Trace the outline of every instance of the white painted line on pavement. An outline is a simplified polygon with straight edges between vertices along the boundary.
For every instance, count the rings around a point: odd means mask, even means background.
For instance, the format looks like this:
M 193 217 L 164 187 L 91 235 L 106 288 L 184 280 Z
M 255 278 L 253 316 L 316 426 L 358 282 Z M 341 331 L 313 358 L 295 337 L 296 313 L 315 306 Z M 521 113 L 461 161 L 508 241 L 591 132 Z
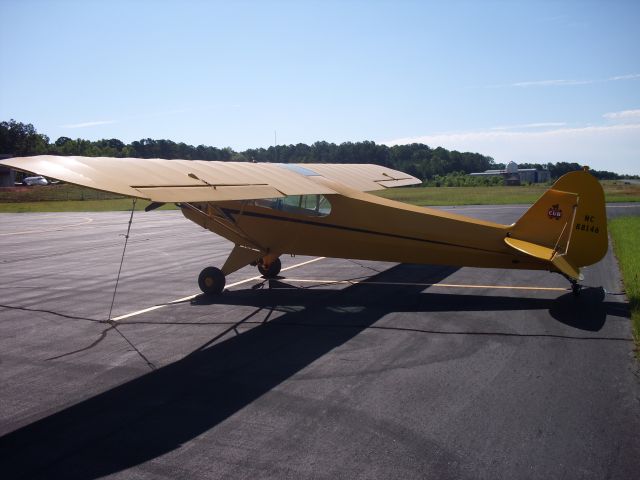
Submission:
M 358 284 L 373 285 L 398 286 L 419 286 L 430 287 L 484 289 L 503 289 L 526 290 L 553 291 L 567 291 L 567 288 L 555 287 L 521 286 L 497 285 L 454 284 L 434 283 L 389 282 L 382 282 L 363 280 L 333 280 L 311 279 L 307 279 L 285 278 L 287 282 L 309 283 L 326 284 L 347 284 L 354 285 Z
M 56 231 L 62 231 L 68 228 L 85 225 L 93 222 L 93 219 L 88 217 L 84 217 L 84 222 L 77 223 L 73 224 L 63 225 L 58 225 L 47 228 L 35 230 L 28 230 L 15 232 L 1 233 L 0 232 L 0 236 L 20 235 L 24 234 L 39 233 L 46 233 Z
M 177 299 L 164 304 L 154 306 L 123 315 L 110 319 L 113 321 L 120 321 L 135 316 L 152 311 L 171 305 L 191 300 L 201 294 L 194 294 L 189 296 Z M 280 271 L 286 271 L 306 265 L 315 262 L 322 260 L 327 257 L 319 257 L 284 268 Z M 227 285 L 225 289 L 253 281 L 262 279 L 263 277 L 259 275 Z

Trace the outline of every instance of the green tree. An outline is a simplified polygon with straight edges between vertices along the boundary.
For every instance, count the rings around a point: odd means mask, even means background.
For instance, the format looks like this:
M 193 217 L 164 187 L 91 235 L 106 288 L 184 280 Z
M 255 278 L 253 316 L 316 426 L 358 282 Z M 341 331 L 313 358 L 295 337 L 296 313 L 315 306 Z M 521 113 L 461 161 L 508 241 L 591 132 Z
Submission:
M 31 155 L 48 153 L 49 147 L 49 139 L 46 135 L 38 134 L 36 130 L 32 124 L 25 124 L 12 119 L 7 122 L 6 121 L 0 122 L 0 153 L 14 155 Z

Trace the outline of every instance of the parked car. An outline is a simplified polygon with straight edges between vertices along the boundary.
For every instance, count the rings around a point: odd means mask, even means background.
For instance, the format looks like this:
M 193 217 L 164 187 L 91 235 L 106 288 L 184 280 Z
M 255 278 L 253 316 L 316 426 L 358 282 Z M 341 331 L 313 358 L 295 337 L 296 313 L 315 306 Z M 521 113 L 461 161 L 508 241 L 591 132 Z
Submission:
M 31 177 L 27 177 L 23 179 L 23 184 L 27 186 L 38 185 L 48 185 L 49 183 L 45 177 L 41 176 L 35 176 Z

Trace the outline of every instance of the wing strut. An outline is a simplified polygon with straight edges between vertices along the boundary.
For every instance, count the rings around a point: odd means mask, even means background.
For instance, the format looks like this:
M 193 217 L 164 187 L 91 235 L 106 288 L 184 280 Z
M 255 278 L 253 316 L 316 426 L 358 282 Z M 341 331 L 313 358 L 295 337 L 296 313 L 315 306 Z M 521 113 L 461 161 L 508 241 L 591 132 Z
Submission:
M 220 213 L 220 209 L 210 204 L 207 205 L 206 211 L 191 203 L 180 203 L 179 205 L 186 217 L 205 228 L 214 231 L 220 228 L 232 234 L 231 236 L 226 235 L 224 236 L 237 245 L 242 245 L 253 249 L 258 250 L 264 254 L 268 253 L 269 250 L 250 237 L 240 229 L 233 219 L 222 213 L 212 214 L 213 208 Z M 240 214 L 244 213 L 242 208 Z

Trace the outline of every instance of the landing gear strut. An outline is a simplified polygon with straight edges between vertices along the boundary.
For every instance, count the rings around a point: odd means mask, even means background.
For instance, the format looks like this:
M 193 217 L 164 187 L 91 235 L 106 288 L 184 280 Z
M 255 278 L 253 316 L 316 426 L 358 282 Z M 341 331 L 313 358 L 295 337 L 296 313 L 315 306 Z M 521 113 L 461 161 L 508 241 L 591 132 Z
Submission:
M 267 267 L 261 260 L 257 265 L 259 272 L 266 278 L 274 278 L 280 273 L 281 267 L 281 262 L 279 258 L 275 258 Z
M 216 295 L 222 293 L 226 284 L 225 276 L 221 270 L 215 267 L 205 267 L 200 274 L 198 278 L 198 284 L 200 288 L 205 295 Z
M 206 295 L 210 296 L 217 295 L 223 292 L 225 285 L 225 273 L 229 274 L 248 264 L 257 265 L 259 272 L 266 278 L 273 278 L 277 277 L 281 270 L 281 262 L 279 258 L 267 257 L 251 262 L 252 256 L 258 252 L 236 246 L 236 247 L 221 269 L 212 266 L 203 269 L 198 278 L 198 284 L 202 292 Z
M 571 285 L 571 289 L 574 296 L 579 296 L 581 291 L 583 287 L 580 283 L 578 283 L 579 280 L 583 280 L 583 276 L 581 274 L 578 279 L 576 279 L 570 276 L 563 273 L 561 274 L 569 281 Z

